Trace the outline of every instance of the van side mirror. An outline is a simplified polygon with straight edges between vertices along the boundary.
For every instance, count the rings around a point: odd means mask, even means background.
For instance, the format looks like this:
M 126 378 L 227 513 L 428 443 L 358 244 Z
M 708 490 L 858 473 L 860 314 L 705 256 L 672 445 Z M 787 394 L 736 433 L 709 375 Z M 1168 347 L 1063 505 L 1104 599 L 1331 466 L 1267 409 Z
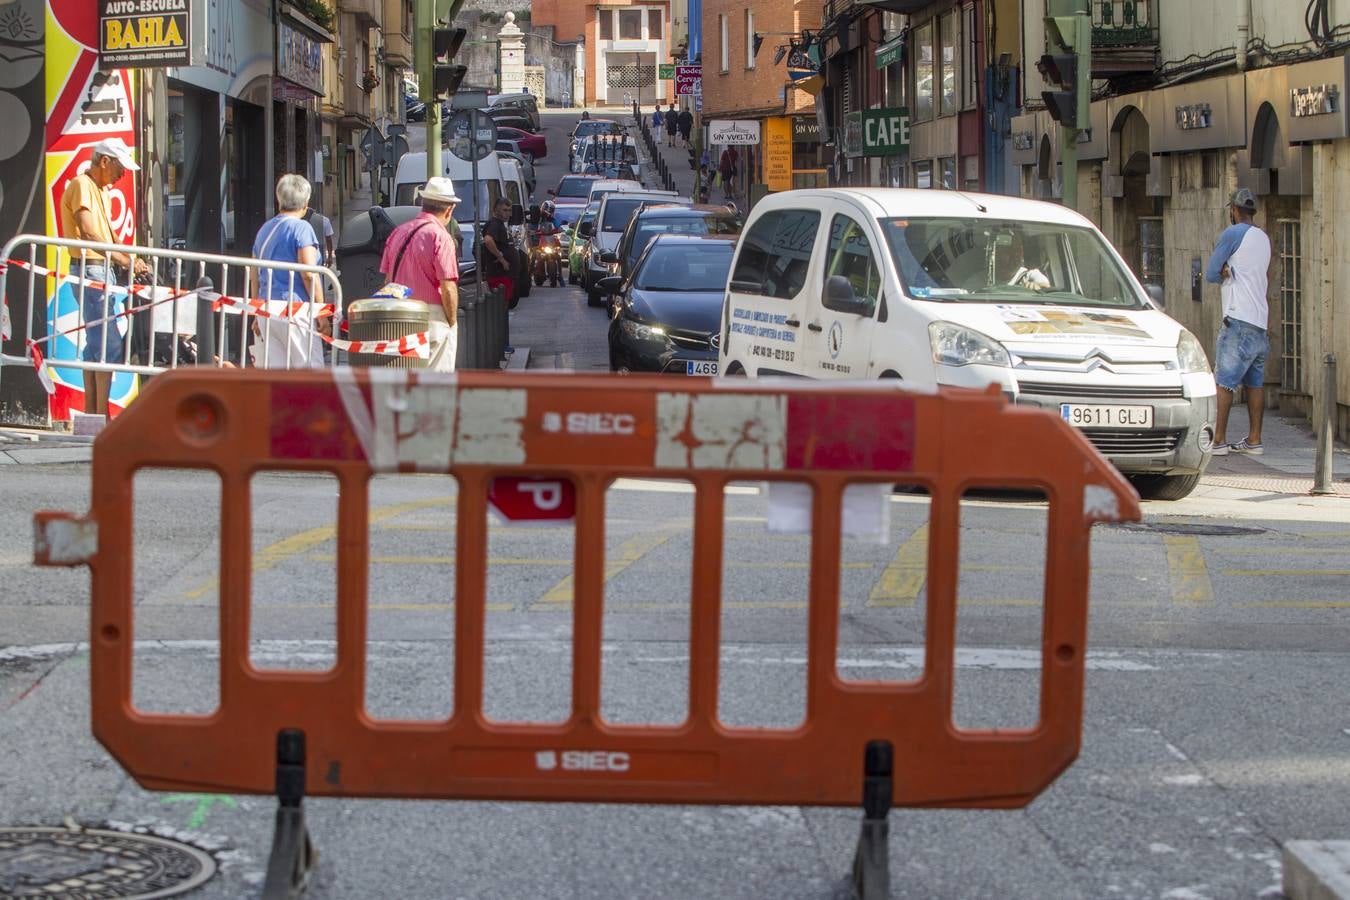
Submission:
M 870 315 L 872 305 L 869 298 L 856 296 L 852 285 L 846 277 L 839 275 L 827 277 L 823 298 L 823 304 L 826 308 L 837 312 L 861 316 Z
M 1165 307 L 1165 293 L 1162 287 L 1156 284 L 1145 285 L 1145 292 L 1154 303 L 1161 309 Z
M 593 223 L 588 221 L 583 223 L 578 226 L 577 233 L 581 238 L 588 238 L 592 237 L 594 232 Z

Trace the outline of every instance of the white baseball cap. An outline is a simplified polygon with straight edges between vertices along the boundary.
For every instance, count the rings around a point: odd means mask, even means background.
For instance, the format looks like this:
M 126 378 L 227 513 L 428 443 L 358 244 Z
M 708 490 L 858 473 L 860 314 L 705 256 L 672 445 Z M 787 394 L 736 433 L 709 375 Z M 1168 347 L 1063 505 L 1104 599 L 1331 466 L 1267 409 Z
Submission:
M 460 199 L 456 194 L 452 179 L 440 176 L 433 176 L 427 180 L 426 184 L 420 189 L 419 193 L 421 198 L 444 203 L 461 203 Z
M 127 146 L 121 138 L 114 137 L 104 139 L 94 146 L 92 153 L 114 159 L 128 170 L 135 171 L 140 169 L 133 156 L 131 148 Z

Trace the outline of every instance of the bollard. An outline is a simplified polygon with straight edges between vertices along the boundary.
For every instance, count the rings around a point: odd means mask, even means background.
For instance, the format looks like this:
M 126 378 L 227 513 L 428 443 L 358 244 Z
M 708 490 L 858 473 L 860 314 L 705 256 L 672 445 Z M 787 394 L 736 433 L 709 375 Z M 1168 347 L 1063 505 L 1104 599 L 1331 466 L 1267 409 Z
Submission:
M 484 284 L 484 289 L 480 297 L 478 308 L 478 326 L 475 332 L 475 350 L 474 369 L 484 369 L 490 356 L 490 348 L 493 338 L 492 333 L 495 329 L 495 322 L 492 315 L 494 291 L 486 289 Z
M 1322 394 L 1323 408 L 1316 452 L 1314 485 L 1311 494 L 1329 494 L 1333 492 L 1332 484 L 1333 472 L 1333 453 L 1336 417 L 1336 362 L 1334 354 L 1328 353 L 1324 361 L 1324 384 Z
M 198 281 L 196 287 L 197 295 L 196 318 L 197 354 L 196 365 L 215 365 L 216 349 L 216 327 L 213 303 L 218 296 L 214 292 L 213 280 L 204 274 Z
M 456 357 L 456 370 L 472 369 L 476 367 L 477 358 L 476 349 L 476 333 L 480 325 L 478 308 L 473 296 L 467 291 L 462 291 L 460 295 L 457 317 L 458 339 Z

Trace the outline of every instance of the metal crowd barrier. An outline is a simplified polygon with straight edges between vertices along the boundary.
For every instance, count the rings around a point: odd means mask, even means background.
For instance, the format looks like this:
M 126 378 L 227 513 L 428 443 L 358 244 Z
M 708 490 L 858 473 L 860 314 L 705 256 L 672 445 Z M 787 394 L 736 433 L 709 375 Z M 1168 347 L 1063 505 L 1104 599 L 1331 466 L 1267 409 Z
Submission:
M 44 365 L 73 370 L 150 375 L 187 365 L 281 368 L 322 367 L 338 360 L 337 344 L 327 349 L 320 332 L 328 330 L 333 308 L 342 309 L 342 291 L 335 272 L 324 267 L 240 257 L 131 245 L 108 244 L 20 233 L 0 247 L 0 299 L 15 337 L 22 337 L 23 355 L 0 353 L 0 378 L 6 366 L 24 366 L 48 383 Z M 91 254 L 124 253 L 149 265 L 149 275 L 137 282 L 131 269 L 100 281 L 78 277 L 86 266 L 105 265 Z M 319 291 L 306 302 L 260 301 L 259 297 L 272 281 L 274 290 L 293 295 L 305 279 L 318 279 Z M 83 358 L 90 328 L 118 335 L 96 340 L 92 360 Z M 10 307 L 8 289 L 16 277 L 27 282 L 15 309 Z M 37 328 L 45 320 L 45 335 Z
M 36 562 L 49 565 L 88 564 L 92 570 L 90 671 L 93 733 L 141 785 L 152 790 L 276 794 L 280 808 L 265 897 L 286 896 L 302 882 L 310 859 L 302 796 L 702 804 L 863 806 L 864 818 L 854 862 L 854 889 L 864 899 L 888 896 L 887 817 L 890 806 L 1014 808 L 1026 805 L 1074 761 L 1081 742 L 1092 524 L 1139 519 L 1138 498 L 1123 477 L 1068 424 L 1043 411 L 1009 405 L 997 391 L 910 393 L 889 385 L 817 385 L 647 377 L 440 375 L 419 370 L 369 369 L 326 372 L 175 372 L 157 380 L 94 443 L 91 510 L 86 516 L 48 512 L 36 515 Z M 364 715 L 370 478 L 376 472 L 451 472 L 457 479 L 454 712 L 448 721 L 384 721 Z M 747 479 L 803 483 L 813 489 L 806 721 L 790 730 L 736 728 L 718 720 L 725 487 Z M 572 712 L 563 725 L 494 724 L 483 713 L 489 490 L 495 478 L 522 476 L 570 479 L 576 488 Z M 607 487 L 616 477 L 682 479 L 695 486 L 687 721 L 677 726 L 615 726 L 600 715 Z M 134 474 L 146 467 L 206 467 L 221 474 L 220 707 L 209 715 L 147 714 L 132 705 Z M 1027 729 L 963 730 L 952 721 L 961 497 L 972 488 L 1036 489 L 1049 499 L 1039 722 Z M 263 671 L 250 663 L 250 478 L 267 469 L 334 474 L 338 480 L 337 655 L 333 669 L 316 673 Z M 918 682 L 845 682 L 836 674 L 843 492 L 852 483 L 921 485 L 930 495 L 925 669 Z

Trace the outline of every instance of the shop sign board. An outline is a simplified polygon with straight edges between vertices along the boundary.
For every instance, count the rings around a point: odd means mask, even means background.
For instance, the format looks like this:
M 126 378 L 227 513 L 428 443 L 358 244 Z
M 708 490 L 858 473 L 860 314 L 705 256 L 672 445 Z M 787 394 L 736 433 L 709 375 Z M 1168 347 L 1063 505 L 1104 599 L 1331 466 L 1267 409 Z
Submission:
M 910 140 L 910 121 L 909 110 L 905 107 L 864 110 L 860 112 L 861 128 L 861 153 L 856 155 L 869 156 L 891 156 L 908 152 Z
M 282 18 L 278 18 L 276 24 L 277 49 L 276 54 L 278 76 L 320 95 L 324 94 L 322 52 L 321 44 L 309 35 Z
M 663 80 L 673 80 L 675 77 L 675 72 L 676 68 L 675 64 L 667 63 L 658 64 L 658 79 Z
M 793 159 L 793 119 L 789 117 L 774 117 L 766 120 L 764 131 L 764 180 L 768 190 L 772 192 L 792 190 Z
M 675 67 L 674 77 L 677 96 L 689 96 L 701 94 L 701 65 L 680 65 Z
M 712 120 L 709 124 L 709 144 L 723 146 L 742 146 L 759 144 L 761 139 L 761 129 L 759 120 Z
M 105 70 L 120 68 L 150 68 L 192 65 L 189 0 L 99 0 L 99 68 Z

